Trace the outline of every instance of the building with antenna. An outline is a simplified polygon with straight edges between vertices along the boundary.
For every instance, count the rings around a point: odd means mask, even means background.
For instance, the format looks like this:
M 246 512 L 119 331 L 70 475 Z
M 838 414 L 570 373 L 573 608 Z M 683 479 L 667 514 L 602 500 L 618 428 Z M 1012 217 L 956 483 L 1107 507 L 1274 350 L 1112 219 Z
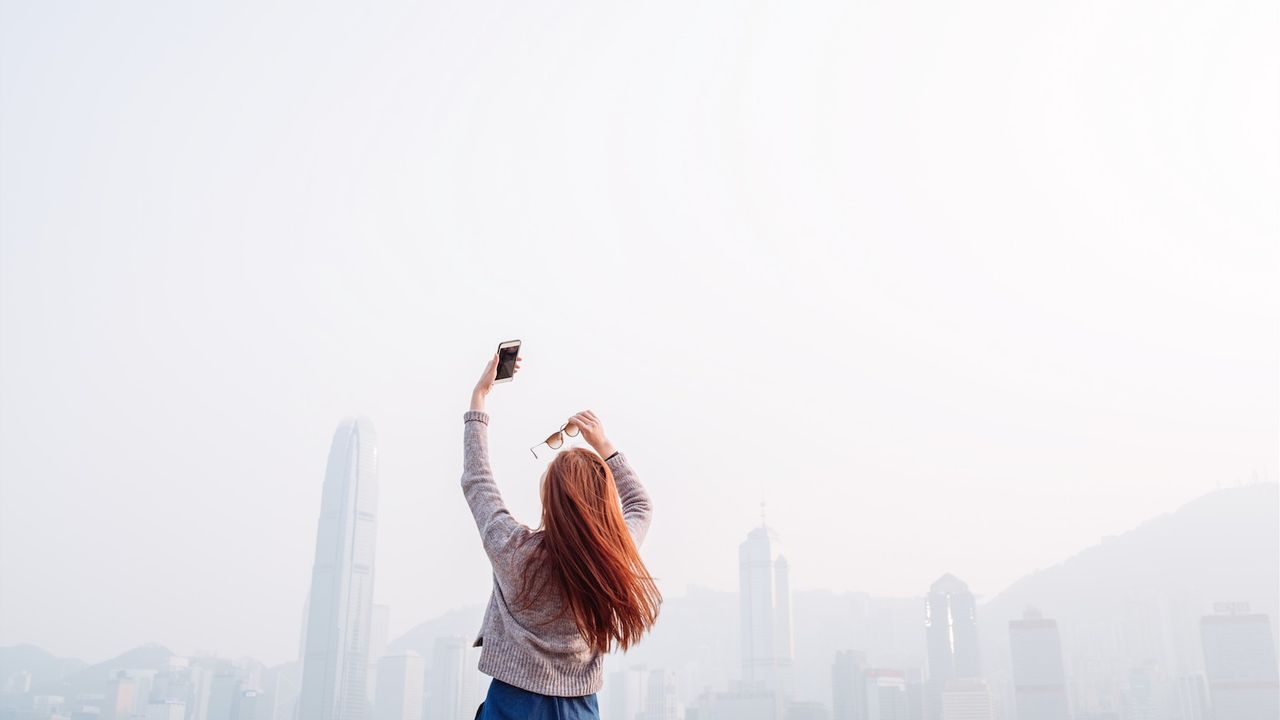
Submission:
M 740 606 L 742 677 L 744 685 L 772 693 L 782 703 L 790 693 L 793 644 L 789 566 L 778 535 L 765 524 L 762 507 L 761 525 L 751 531 L 740 545 Z

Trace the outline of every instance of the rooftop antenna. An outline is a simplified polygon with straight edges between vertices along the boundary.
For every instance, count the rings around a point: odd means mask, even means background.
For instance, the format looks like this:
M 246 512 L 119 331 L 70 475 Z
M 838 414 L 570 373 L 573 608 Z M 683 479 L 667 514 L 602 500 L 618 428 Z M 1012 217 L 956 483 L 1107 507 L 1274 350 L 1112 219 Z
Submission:
M 762 500 L 760 504 L 761 516 L 761 527 L 767 527 L 766 520 L 766 512 L 765 514 L 766 507 L 766 503 Z

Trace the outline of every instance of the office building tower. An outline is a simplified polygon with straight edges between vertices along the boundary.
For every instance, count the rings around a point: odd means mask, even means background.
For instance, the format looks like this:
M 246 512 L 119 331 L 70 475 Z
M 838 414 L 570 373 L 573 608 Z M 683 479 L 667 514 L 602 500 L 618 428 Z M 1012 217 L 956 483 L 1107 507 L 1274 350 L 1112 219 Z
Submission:
M 367 666 L 371 628 L 377 501 L 377 454 L 375 433 L 370 423 L 364 419 L 346 420 L 338 426 L 332 441 L 323 489 L 306 623 L 301 685 L 296 713 L 298 720 L 364 720 L 367 716 Z
M 909 720 L 909 707 L 906 675 L 901 671 L 885 669 L 867 669 L 864 674 L 867 709 L 866 716 L 867 720 Z
M 676 680 L 674 674 L 660 669 L 655 669 L 650 671 L 646 690 L 643 710 L 638 714 L 638 720 L 678 720 L 678 709 Z
M 1280 716 L 1280 685 L 1275 648 L 1268 615 L 1248 613 L 1246 607 L 1228 606 L 1225 613 L 1202 617 L 1200 626 L 1212 717 L 1216 720 L 1274 720 Z
M 476 664 L 470 641 L 462 637 L 444 637 L 436 640 L 428 673 L 427 717 L 431 720 L 472 720 L 479 702 L 477 695 L 477 677 Z
M 1009 621 L 1009 633 L 1017 720 L 1069 720 L 1070 716 L 1065 675 L 1059 630 L 1055 620 L 1043 618 L 1037 610 L 1028 608 L 1021 620 Z
M 771 692 L 780 703 L 789 694 L 792 653 L 791 595 L 789 585 L 789 567 L 777 535 L 773 530 L 763 524 L 752 531 L 740 546 L 740 618 L 743 683 Z
M 648 684 L 651 672 L 643 664 L 610 673 L 609 681 L 605 684 L 603 697 L 606 702 L 602 705 L 603 715 L 607 720 L 636 720 L 644 709 L 645 703 L 648 696 Z
M 206 713 L 207 720 L 237 720 L 237 714 L 238 696 L 242 689 L 241 684 L 242 679 L 238 670 L 229 666 L 225 666 L 215 671 L 210 684 L 209 697 Z
M 424 686 L 426 670 L 425 659 L 416 653 L 407 651 L 402 654 L 382 657 L 377 664 L 377 676 L 379 684 L 376 694 L 374 720 L 422 720 L 424 707 Z
M 188 681 L 190 685 L 190 692 L 187 705 L 187 720 L 208 720 L 208 711 L 211 699 L 214 670 L 205 664 L 193 662 L 188 669 Z
M 105 712 L 103 713 L 106 720 L 131 720 L 137 706 L 137 684 L 135 678 L 131 677 L 124 671 L 118 671 L 111 680 L 108 689 Z
M 281 665 L 268 675 L 264 677 L 264 685 L 269 694 L 270 712 L 268 716 L 269 720 L 292 720 L 295 716 L 301 678 L 301 663 L 296 661 Z
M 989 689 L 984 681 L 973 677 L 948 681 L 942 691 L 941 720 L 995 720 L 994 703 Z
M 1157 663 L 1153 660 L 1140 666 L 1131 668 L 1121 694 L 1121 704 L 1125 720 L 1162 720 L 1168 716 L 1159 710 L 1156 686 Z
M 930 693 L 930 717 L 936 719 L 941 715 L 941 695 L 948 682 L 957 679 L 978 678 L 980 670 L 975 598 L 965 583 L 948 573 L 933 584 L 926 599 L 926 616 L 925 621 Z
M 1197 674 L 1190 674 L 1175 678 L 1173 685 L 1172 720 L 1207 720 L 1209 713 L 1208 694 L 1203 675 Z
M 867 720 L 867 682 L 864 674 L 867 668 L 865 653 L 852 650 L 837 651 L 832 668 L 832 720 Z
M 906 673 L 907 713 L 907 720 L 925 720 L 925 710 L 926 688 L 921 671 L 917 669 L 910 669 Z

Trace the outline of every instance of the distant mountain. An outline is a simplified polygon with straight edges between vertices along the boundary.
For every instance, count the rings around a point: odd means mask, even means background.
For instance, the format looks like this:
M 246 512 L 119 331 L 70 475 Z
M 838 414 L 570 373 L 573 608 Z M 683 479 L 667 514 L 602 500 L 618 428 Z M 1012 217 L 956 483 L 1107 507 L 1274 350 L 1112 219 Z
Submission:
M 9 647 L 0 647 L 0 689 L 4 686 L 12 676 L 23 671 L 31 673 L 31 687 L 58 685 L 71 676 L 87 667 L 87 663 L 77 659 L 59 658 L 33 645 L 23 644 Z
M 111 676 L 118 670 L 134 669 L 149 670 L 164 670 L 173 653 L 169 649 L 157 644 L 148 644 L 131 649 L 112 659 L 93 665 L 86 665 L 78 661 L 70 661 L 79 664 L 78 670 L 60 676 L 46 675 L 37 682 L 33 674 L 32 692 L 36 694 L 49 694 L 68 695 L 103 693 L 107 691 Z
M 1275 484 L 1259 484 L 1218 490 L 1192 501 L 1172 513 L 1157 517 L 1120 536 L 1111 537 L 1055 566 L 1027 575 L 978 609 L 985 665 L 995 674 L 1008 671 L 1008 623 L 1031 605 L 1060 624 L 1065 654 L 1083 664 L 1110 654 L 1127 667 L 1112 668 L 1121 674 L 1138 665 L 1154 663 L 1163 673 L 1180 674 L 1199 671 L 1202 665 L 1198 625 L 1200 616 L 1212 613 L 1215 601 L 1248 601 L 1253 611 L 1270 615 L 1274 634 L 1280 621 L 1280 488 Z

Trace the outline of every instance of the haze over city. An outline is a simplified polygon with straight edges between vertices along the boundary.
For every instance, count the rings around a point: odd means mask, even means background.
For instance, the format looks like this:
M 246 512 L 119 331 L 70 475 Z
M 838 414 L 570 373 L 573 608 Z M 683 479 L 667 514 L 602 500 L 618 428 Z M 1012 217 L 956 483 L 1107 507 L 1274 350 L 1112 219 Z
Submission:
M 375 603 L 390 607 L 388 638 L 485 602 L 491 574 L 459 489 L 461 418 L 472 382 L 500 340 L 523 339 L 524 370 L 490 397 L 494 473 L 517 519 L 537 525 L 539 461 L 527 449 L 582 408 L 598 412 L 649 488 L 655 508 L 644 559 L 669 599 L 739 591 L 739 543 L 764 519 L 784 537 L 793 591 L 919 600 L 948 572 L 984 603 L 1034 573 L 1218 490 L 1275 484 L 1280 464 L 1280 106 L 1276 16 L 1271 3 L 1024 3 L 972 3 L 602 4 L 179 7 L 161 4 L 3 4 L 0 43 L 0 646 L 29 645 L 94 664 L 151 641 L 182 655 L 248 656 L 270 666 L 298 660 L 330 440 L 343 418 L 362 416 L 376 429 L 379 471 Z

